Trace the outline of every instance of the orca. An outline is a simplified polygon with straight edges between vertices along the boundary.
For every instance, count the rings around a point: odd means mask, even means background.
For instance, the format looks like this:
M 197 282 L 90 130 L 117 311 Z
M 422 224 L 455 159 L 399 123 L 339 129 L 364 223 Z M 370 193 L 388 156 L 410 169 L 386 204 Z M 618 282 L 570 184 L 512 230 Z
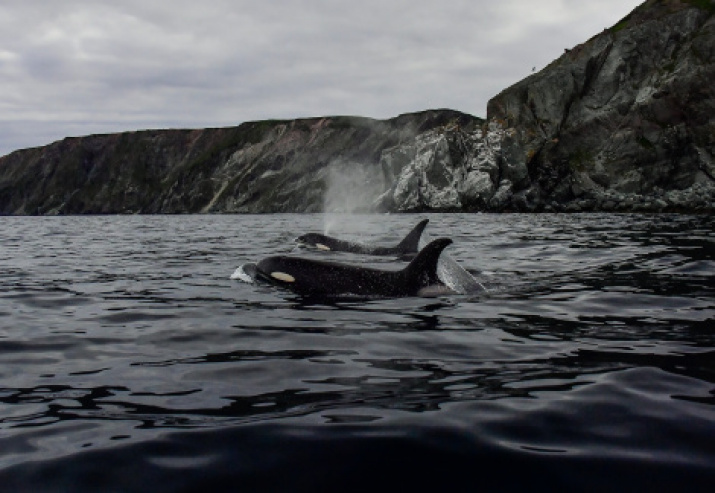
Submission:
M 425 219 L 417 224 L 409 234 L 397 245 L 393 247 L 380 247 L 342 240 L 317 233 L 309 233 L 299 236 L 295 241 L 304 246 L 308 246 L 316 248 L 320 250 L 384 256 L 391 255 L 396 255 L 409 258 L 412 254 L 416 254 L 419 250 L 419 243 L 421 235 L 429 220 Z
M 426 245 L 405 268 L 398 270 L 384 270 L 334 262 L 291 256 L 273 256 L 260 260 L 255 267 L 257 278 L 278 286 L 286 288 L 301 295 L 320 296 L 352 295 L 374 297 L 385 297 L 432 296 L 451 292 L 437 276 L 437 267 L 440 255 L 445 248 L 453 242 L 448 238 L 440 238 Z

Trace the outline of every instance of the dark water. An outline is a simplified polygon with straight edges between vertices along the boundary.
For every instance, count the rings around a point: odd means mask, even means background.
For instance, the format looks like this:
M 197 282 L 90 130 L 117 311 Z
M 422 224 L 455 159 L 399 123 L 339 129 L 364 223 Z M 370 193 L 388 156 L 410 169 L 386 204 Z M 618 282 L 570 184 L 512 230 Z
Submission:
M 292 249 L 292 239 L 304 230 L 323 231 L 323 215 L 0 218 L 0 491 L 383 491 L 583 491 L 713 491 L 715 479 L 715 219 L 711 216 L 643 215 L 432 215 L 426 229 L 432 237 L 451 236 L 456 242 L 446 250 L 490 289 L 487 294 L 310 304 L 289 293 L 228 279 L 238 265 Z M 332 232 L 390 245 L 400 239 L 423 215 L 337 217 Z

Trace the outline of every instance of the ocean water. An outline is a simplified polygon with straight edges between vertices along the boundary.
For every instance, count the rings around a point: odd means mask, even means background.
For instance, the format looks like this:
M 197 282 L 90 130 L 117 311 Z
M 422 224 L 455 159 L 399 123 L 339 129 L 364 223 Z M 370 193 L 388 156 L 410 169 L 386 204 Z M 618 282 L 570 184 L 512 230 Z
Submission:
M 170 491 L 680 491 L 713 491 L 715 481 L 715 218 L 705 215 L 520 214 L 306 215 L 0 217 L 0 491 Z M 293 239 L 302 232 L 315 231 L 386 245 L 395 244 L 422 217 L 429 217 L 429 236 L 454 238 L 446 253 L 488 289 L 477 294 L 376 300 L 307 300 L 277 288 L 229 279 L 238 265 L 278 253 L 295 253 Z M 332 253 L 332 259 L 394 269 L 396 260 Z

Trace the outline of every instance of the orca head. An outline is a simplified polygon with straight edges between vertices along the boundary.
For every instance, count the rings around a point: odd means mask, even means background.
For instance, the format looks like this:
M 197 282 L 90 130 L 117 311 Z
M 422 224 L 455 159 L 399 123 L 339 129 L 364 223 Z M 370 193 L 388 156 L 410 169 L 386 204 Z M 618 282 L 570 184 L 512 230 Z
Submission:
M 324 235 L 316 233 L 307 233 L 296 238 L 295 242 L 299 244 L 299 246 L 315 248 L 321 250 L 328 251 L 332 249 L 330 245 L 331 239 Z
M 256 270 L 259 279 L 279 287 L 285 288 L 298 294 L 316 296 L 332 296 L 350 292 L 354 279 L 352 278 L 355 270 L 362 270 L 358 267 L 351 267 L 346 265 L 288 255 L 266 257 L 256 264 Z
M 272 257 L 268 257 L 260 261 L 256 265 L 256 272 L 259 277 L 274 284 L 289 287 L 296 282 L 296 275 L 294 266 L 292 266 L 291 257 L 285 256 L 276 256 Z

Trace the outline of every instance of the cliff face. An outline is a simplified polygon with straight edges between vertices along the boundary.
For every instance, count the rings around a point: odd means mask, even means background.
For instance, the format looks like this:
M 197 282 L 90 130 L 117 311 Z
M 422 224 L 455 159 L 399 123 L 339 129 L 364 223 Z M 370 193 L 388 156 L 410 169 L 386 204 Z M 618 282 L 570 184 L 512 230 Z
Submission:
M 715 211 L 715 0 L 648 0 L 615 26 L 566 52 L 548 67 L 500 93 L 489 102 L 487 121 L 449 110 L 428 111 L 381 121 L 352 117 L 253 122 L 226 129 L 148 131 L 67 139 L 42 148 L 19 151 L 0 159 L 0 214 L 240 212 L 284 212 L 378 210 L 397 211 L 435 210 L 500 211 Z
M 450 110 L 438 110 L 405 115 L 384 121 L 353 117 L 338 117 L 283 121 L 250 122 L 231 128 L 195 130 L 156 130 L 66 139 L 44 147 L 18 151 L 0 159 L 0 214 L 156 213 L 217 212 L 293 212 L 319 211 L 327 207 L 349 209 L 362 208 L 383 190 L 393 171 L 389 169 L 383 171 L 380 159 L 383 150 L 413 139 L 415 135 L 449 124 L 470 128 L 480 121 L 474 117 Z M 359 187 L 349 183 L 360 179 Z
M 487 122 L 480 131 L 418 138 L 419 155 L 403 168 L 401 177 L 383 199 L 388 208 L 407 210 L 427 208 L 534 211 L 544 210 L 687 211 L 715 211 L 715 23 L 715 3 L 707 1 L 649 0 L 618 24 L 569 51 L 543 70 L 507 89 L 489 102 Z M 441 193 L 442 200 L 435 200 L 434 187 L 445 179 L 430 180 L 437 168 L 453 182 L 450 193 Z
M 508 89 L 489 103 L 489 116 L 515 129 L 516 137 L 512 144 L 512 153 L 526 163 L 530 175 L 531 204 L 576 201 L 576 207 L 591 207 L 611 202 L 608 208 L 626 207 L 638 203 L 639 197 L 648 196 L 654 209 L 678 205 L 678 197 L 708 191 L 712 203 L 715 174 L 715 33 L 714 3 L 706 10 L 681 1 L 649 0 L 616 26 L 566 53 L 543 72 Z

